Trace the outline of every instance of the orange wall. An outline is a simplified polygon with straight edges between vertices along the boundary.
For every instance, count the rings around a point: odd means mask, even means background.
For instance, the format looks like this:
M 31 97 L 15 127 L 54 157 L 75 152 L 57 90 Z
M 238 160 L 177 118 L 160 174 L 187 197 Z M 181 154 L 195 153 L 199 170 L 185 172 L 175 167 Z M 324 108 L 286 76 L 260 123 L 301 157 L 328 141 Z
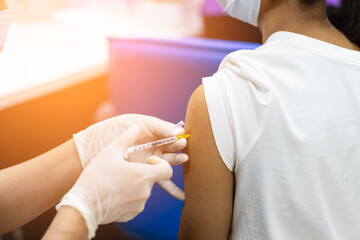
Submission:
M 72 134 L 89 126 L 92 122 L 94 112 L 99 104 L 108 99 L 106 87 L 106 75 L 92 80 L 46 96 L 0 111 L 0 169 L 16 164 L 36 156 L 62 143 L 72 137 Z M 53 208 L 35 220 L 24 226 L 25 239 L 40 239 L 43 234 L 50 223 L 55 213 Z
M 92 122 L 94 111 L 101 102 L 107 100 L 107 96 L 105 76 L 103 76 L 58 92 L 0 111 L 0 169 L 16 164 L 36 156 L 58 145 L 72 137 L 72 134 L 89 126 Z

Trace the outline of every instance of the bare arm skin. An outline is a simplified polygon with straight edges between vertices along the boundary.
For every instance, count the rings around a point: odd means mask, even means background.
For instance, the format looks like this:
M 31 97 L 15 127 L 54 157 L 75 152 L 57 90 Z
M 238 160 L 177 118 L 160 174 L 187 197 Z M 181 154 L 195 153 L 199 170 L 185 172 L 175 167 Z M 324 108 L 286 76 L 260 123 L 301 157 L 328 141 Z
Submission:
M 71 188 L 82 171 L 82 167 L 73 141 L 72 139 L 65 143 L 42 155 L 26 162 L 0 171 L 0 235 L 13 230 L 32 220 L 56 204 L 67 191 Z
M 189 156 L 189 162 L 183 165 L 185 190 L 186 198 L 183 208 L 180 225 L 179 234 L 179 239 L 184 239 L 188 240 L 195 239 L 214 239 L 219 240 L 228 238 L 232 215 L 234 178 L 232 173 L 223 162 L 217 149 L 213 134 L 204 95 L 202 84 L 193 94 L 189 102 L 187 112 L 185 129 L 190 135 L 187 147 L 185 151 Z
M 66 206 L 62 206 L 59 210 L 56 216 L 47 231 L 42 239 L 45 240 L 75 240 L 88 239 L 88 233 L 86 225 L 84 220 L 80 214 L 76 209 Z

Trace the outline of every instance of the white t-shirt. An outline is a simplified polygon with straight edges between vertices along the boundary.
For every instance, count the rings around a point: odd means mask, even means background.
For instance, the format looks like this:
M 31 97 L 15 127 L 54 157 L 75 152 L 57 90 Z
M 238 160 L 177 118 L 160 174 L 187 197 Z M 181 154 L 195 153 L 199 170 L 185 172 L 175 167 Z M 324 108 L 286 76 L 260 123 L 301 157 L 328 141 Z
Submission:
M 218 72 L 211 77 L 203 79 L 204 91 L 216 144 L 224 163 L 235 174 L 236 188 L 230 239 L 307 240 L 360 239 L 360 52 L 346 49 L 298 34 L 287 32 L 277 32 L 270 37 L 264 45 L 255 50 L 240 50 L 230 54 L 222 61 Z

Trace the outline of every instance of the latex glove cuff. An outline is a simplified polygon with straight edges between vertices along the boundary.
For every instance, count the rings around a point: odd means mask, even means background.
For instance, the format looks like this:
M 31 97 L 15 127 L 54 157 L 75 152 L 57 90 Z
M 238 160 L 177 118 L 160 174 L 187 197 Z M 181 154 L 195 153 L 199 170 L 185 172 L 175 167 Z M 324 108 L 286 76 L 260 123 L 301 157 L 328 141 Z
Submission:
M 85 222 L 88 232 L 88 238 L 90 239 L 94 237 L 95 237 L 95 233 L 98 227 L 98 225 L 93 217 L 89 207 L 80 200 L 76 195 L 72 195 L 69 191 L 63 198 L 60 203 L 56 205 L 56 210 L 59 211 L 59 209 L 63 206 L 69 206 L 77 210 L 83 218 Z

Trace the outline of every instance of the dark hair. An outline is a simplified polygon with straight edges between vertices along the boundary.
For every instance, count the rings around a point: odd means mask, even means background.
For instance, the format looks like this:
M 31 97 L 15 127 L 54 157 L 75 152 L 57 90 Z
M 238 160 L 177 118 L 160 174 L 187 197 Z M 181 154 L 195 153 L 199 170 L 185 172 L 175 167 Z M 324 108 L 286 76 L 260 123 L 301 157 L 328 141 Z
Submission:
M 348 38 L 348 39 L 359 47 L 360 47 L 360 0 L 341 0 L 341 3 L 338 4 L 338 6 L 332 6 L 334 5 L 327 6 L 327 16 L 331 23 Z M 306 6 L 310 6 L 318 2 L 318 0 L 300 0 L 301 4 Z

